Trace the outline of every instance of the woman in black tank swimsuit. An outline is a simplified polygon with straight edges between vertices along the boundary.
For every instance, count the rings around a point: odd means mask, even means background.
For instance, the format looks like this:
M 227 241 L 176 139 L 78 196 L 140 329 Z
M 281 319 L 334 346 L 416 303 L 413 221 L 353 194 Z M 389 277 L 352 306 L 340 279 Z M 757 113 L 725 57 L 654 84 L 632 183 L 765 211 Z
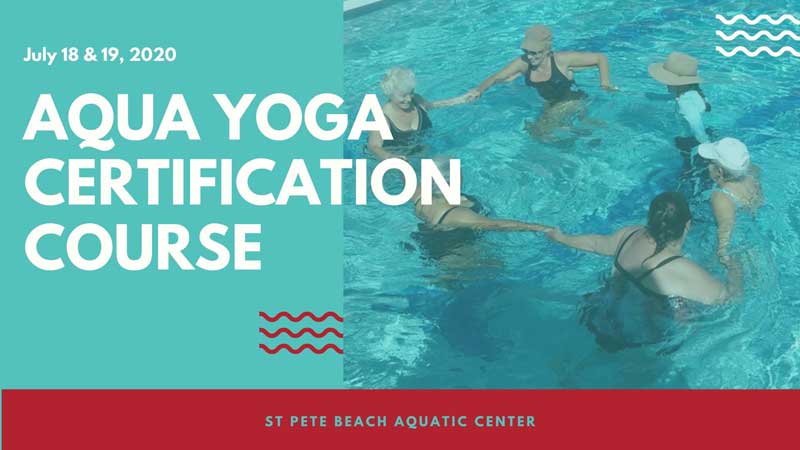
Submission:
M 429 102 L 415 92 L 416 81 L 414 73 L 409 69 L 396 67 L 389 70 L 381 83 L 382 88 L 389 101 L 382 107 L 392 138 L 384 139 L 378 131 L 370 131 L 368 140 L 367 148 L 374 156 L 381 160 L 394 157 L 403 157 L 424 151 L 424 147 L 421 143 L 424 132 L 433 126 L 427 111 L 436 108 L 458 105 L 466 101 L 466 95 L 449 99 Z
M 521 46 L 523 53 L 522 57 L 516 58 L 502 70 L 488 78 L 476 88 L 467 93 L 470 100 L 477 99 L 483 92 L 499 82 L 509 81 L 521 75 L 525 77 L 526 85 L 533 87 L 546 102 L 544 110 L 536 122 L 528 127 L 531 134 L 544 140 L 549 140 L 556 129 L 569 128 L 575 115 L 580 112 L 580 102 L 575 101 L 586 97 L 585 93 L 576 89 L 572 74 L 573 69 L 597 67 L 599 71 L 601 88 L 608 90 L 617 90 L 610 82 L 608 60 L 603 53 L 577 52 L 563 52 L 553 53 L 552 48 L 552 35 L 549 29 L 541 24 L 528 29 Z
M 417 95 L 412 100 L 412 106 L 416 111 L 419 117 L 418 127 L 415 129 L 405 130 L 398 127 L 387 114 L 386 118 L 392 134 L 393 139 L 383 141 L 383 148 L 392 147 L 397 147 L 412 148 L 417 151 L 422 147 L 418 145 L 423 132 L 431 128 L 432 124 L 426 110 L 419 105 Z
M 655 299 L 667 299 L 669 296 L 654 291 L 646 286 L 643 281 L 655 271 L 660 268 L 682 257 L 681 255 L 674 255 L 664 259 L 651 269 L 646 270 L 640 274 L 635 275 L 628 271 L 620 264 L 619 259 L 620 254 L 631 237 L 643 230 L 641 228 L 630 233 L 621 244 L 615 256 L 614 262 L 614 266 L 617 272 L 622 275 L 625 279 L 633 284 L 641 293 L 646 295 Z
M 556 63 L 554 54 L 552 52 L 550 57 L 551 75 L 548 80 L 536 82 L 532 80 L 532 75 L 533 67 L 529 63 L 525 76 L 525 83 L 529 86 L 534 87 L 542 98 L 549 102 L 550 106 L 561 102 L 573 100 L 577 100 L 587 97 L 584 91 L 573 89 L 575 82 L 569 79 L 561 72 Z M 523 55 L 520 58 L 528 64 L 527 55 Z
M 665 325 L 659 318 L 671 317 L 673 313 L 669 300 L 675 297 L 707 304 L 714 304 L 726 301 L 738 286 L 737 274 L 730 272 L 727 286 L 717 280 L 702 268 L 680 254 L 691 223 L 691 213 L 683 195 L 674 191 L 658 195 L 651 203 L 646 226 L 624 227 L 611 235 L 566 235 L 555 229 L 547 233 L 552 240 L 577 249 L 614 257 L 614 270 L 608 284 L 601 292 L 587 296 L 588 300 L 580 309 L 580 322 L 595 334 L 598 343 L 607 350 L 612 350 L 656 342 L 665 337 Z M 646 264 L 652 258 L 655 264 Z
M 610 235 L 567 235 L 556 229 L 547 232 L 552 240 L 577 249 L 614 257 L 615 271 L 611 280 L 619 285 L 632 285 L 643 296 L 654 299 L 664 299 L 670 297 L 679 297 L 706 304 L 721 303 L 737 290 L 739 280 L 730 277 L 730 272 L 727 285 L 720 282 L 703 269 L 680 254 L 691 223 L 691 213 L 683 194 L 676 192 L 666 192 L 655 197 L 650 206 L 647 225 L 623 228 Z M 649 270 L 644 266 L 652 258 L 656 263 Z M 658 274 L 658 282 L 654 278 L 654 274 Z

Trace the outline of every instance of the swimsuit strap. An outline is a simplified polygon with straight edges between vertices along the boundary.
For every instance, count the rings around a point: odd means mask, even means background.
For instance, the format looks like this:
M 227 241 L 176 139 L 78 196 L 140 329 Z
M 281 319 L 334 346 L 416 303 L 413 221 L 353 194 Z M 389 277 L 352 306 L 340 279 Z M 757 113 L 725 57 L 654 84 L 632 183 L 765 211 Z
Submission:
M 641 228 L 629 234 L 620 246 L 616 253 L 614 264 L 617 270 L 636 286 L 639 290 L 648 295 L 659 298 L 667 298 L 668 296 L 654 291 L 643 284 L 642 281 L 656 270 L 677 259 L 682 257 L 678 255 L 666 258 L 653 268 L 638 276 L 634 276 L 629 272 L 623 268 L 619 262 L 619 255 L 626 244 L 632 236 L 641 230 Z
M 555 59 L 555 54 L 553 51 L 550 56 L 551 70 L 551 74 L 548 80 L 540 81 L 531 81 L 532 68 L 529 62 L 525 80 L 527 85 L 535 88 L 541 97 L 550 102 L 556 103 L 567 100 L 582 98 L 586 94 L 580 94 L 580 91 L 573 91 L 572 88 L 576 81 L 568 79 L 566 75 L 560 71 Z
M 411 100 L 418 114 L 418 125 L 416 129 L 402 130 L 384 113 L 394 139 L 385 141 L 384 145 L 392 147 L 411 147 L 417 143 L 420 133 L 428 129 L 432 128 L 432 123 L 426 110 L 419 105 L 416 100 Z
M 452 206 L 444 212 L 436 223 L 436 225 L 438 225 L 442 224 L 442 223 L 448 214 L 452 211 L 458 208 L 460 208 L 460 206 Z
M 417 104 L 416 100 L 412 100 L 412 104 L 415 108 L 418 113 L 418 127 L 414 129 L 403 130 L 396 126 L 389 116 L 385 114 L 384 115 L 391 128 L 399 132 L 404 133 L 413 133 L 430 127 L 431 123 L 426 111 L 421 107 Z
M 725 188 L 720 186 L 714 190 L 722 193 L 728 196 L 734 203 L 736 207 L 742 207 L 746 205 L 747 204 L 743 201 L 735 194 L 729 190 Z
M 561 72 L 558 68 L 555 58 L 555 52 L 551 52 L 551 56 L 550 60 L 551 64 L 551 76 L 550 78 L 552 79 L 554 72 L 554 70 L 559 73 Z
M 618 259 L 621 252 L 624 247 L 631 237 L 639 231 L 642 229 L 640 228 L 630 233 L 625 239 L 619 247 L 615 255 L 615 265 L 618 265 Z
M 414 99 L 413 102 L 418 112 L 419 116 L 419 122 L 418 127 L 416 131 L 422 131 L 432 127 L 432 123 L 429 117 L 428 112 L 425 108 L 418 104 L 416 99 Z
M 530 63 L 525 58 L 525 56 L 521 56 L 520 58 L 526 63 L 527 67 L 526 73 L 525 80 L 526 85 L 533 86 L 533 81 L 529 78 L 531 78 L 532 68 Z
M 640 281 L 642 280 L 651 274 L 656 270 L 664 266 L 669 263 L 682 257 L 681 255 L 674 255 L 663 260 L 657 265 L 651 269 L 645 272 L 636 279 Z
M 393 132 L 406 133 L 410 133 L 414 131 L 416 130 L 403 130 L 396 126 L 395 124 L 389 116 L 384 114 L 385 117 Z

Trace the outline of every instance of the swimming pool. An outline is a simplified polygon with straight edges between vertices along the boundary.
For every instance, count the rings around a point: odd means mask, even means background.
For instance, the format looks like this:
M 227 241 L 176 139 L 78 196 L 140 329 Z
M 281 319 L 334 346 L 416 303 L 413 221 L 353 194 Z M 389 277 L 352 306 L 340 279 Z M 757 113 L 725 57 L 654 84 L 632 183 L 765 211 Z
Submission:
M 593 128 L 592 136 L 565 147 L 536 143 L 523 130 L 524 119 L 535 118 L 542 105 L 537 95 L 519 81 L 493 88 L 476 103 L 431 112 L 435 130 L 428 138 L 429 155 L 446 155 L 462 159 L 463 190 L 480 198 L 493 215 L 556 225 L 569 232 L 608 232 L 620 226 L 644 222 L 649 201 L 659 192 L 676 189 L 682 164 L 671 139 L 682 131 L 671 101 L 650 99 L 646 93 L 665 94 L 665 90 L 647 75 L 647 65 L 678 49 L 700 59 L 705 92 L 714 108 L 706 125 L 748 143 L 754 163 L 761 167 L 766 205 L 746 232 L 751 245 L 737 244 L 746 264 L 744 301 L 735 305 L 692 309 L 674 324 L 668 342 L 610 353 L 600 348 L 591 333 L 577 322 L 581 295 L 599 290 L 612 262 L 609 258 L 580 253 L 555 245 L 541 235 L 489 233 L 442 256 L 419 237 L 412 207 L 387 207 L 374 201 L 368 206 L 345 206 L 345 382 L 348 387 L 411 388 L 799 388 L 800 384 L 800 179 L 795 168 L 800 129 L 800 87 L 796 87 L 800 57 L 723 57 L 714 46 L 733 47 L 714 36 L 721 27 L 713 15 L 799 13 L 800 2 L 754 2 L 743 10 L 741 2 L 668 0 L 644 7 L 629 1 L 432 1 L 408 0 L 350 20 L 344 23 L 345 102 L 357 106 L 365 93 L 378 93 L 384 71 L 395 64 L 410 67 L 417 73 L 417 91 L 432 100 L 464 93 L 519 54 L 518 46 L 527 25 L 546 22 L 554 31 L 554 49 L 601 51 L 609 56 L 612 80 L 622 91 L 610 94 L 599 89 L 596 71 L 577 72 L 576 81 L 591 96 L 590 115 L 608 124 Z M 714 220 L 707 202 L 697 198 L 691 201 L 695 221 L 684 249 L 690 257 L 719 276 L 723 273 L 715 254 Z M 344 157 L 364 157 L 363 142 L 347 142 Z M 734 29 L 779 31 L 788 28 L 764 24 Z

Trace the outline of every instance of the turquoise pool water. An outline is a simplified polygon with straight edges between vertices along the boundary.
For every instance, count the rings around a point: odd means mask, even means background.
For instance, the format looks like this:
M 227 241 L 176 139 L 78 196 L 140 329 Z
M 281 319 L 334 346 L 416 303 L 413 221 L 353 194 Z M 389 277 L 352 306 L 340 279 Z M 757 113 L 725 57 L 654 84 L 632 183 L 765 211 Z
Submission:
M 553 28 L 555 49 L 602 51 L 609 55 L 613 80 L 623 91 L 610 94 L 599 89 L 595 70 L 577 73 L 577 83 L 591 96 L 590 115 L 607 123 L 571 146 L 546 145 L 532 141 L 522 129 L 523 121 L 537 116 L 542 104 L 535 91 L 517 82 L 493 88 L 476 103 L 432 112 L 434 130 L 427 139 L 430 155 L 447 155 L 462 159 L 463 190 L 480 198 L 495 215 L 557 225 L 569 232 L 608 232 L 623 225 L 645 222 L 648 203 L 658 192 L 677 189 L 682 164 L 671 138 L 684 133 L 671 101 L 648 97 L 666 91 L 647 76 L 647 65 L 678 49 L 701 59 L 701 74 L 709 81 L 703 88 L 713 107 L 706 125 L 748 143 L 754 162 L 762 168 L 766 204 L 756 218 L 738 229 L 734 244 L 746 267 L 744 300 L 736 305 L 688 309 L 669 325 L 668 337 L 655 344 L 614 352 L 604 351 L 578 319 L 583 294 L 599 290 L 612 260 L 559 247 L 539 235 L 488 233 L 443 255 L 420 238 L 412 207 L 345 206 L 345 383 L 351 387 L 583 388 L 596 387 L 641 388 L 800 388 L 800 177 L 796 169 L 800 136 L 800 89 L 797 85 L 800 57 L 722 57 L 714 46 L 733 47 L 715 36 L 715 30 L 800 30 L 792 24 L 722 27 L 713 15 L 800 13 L 800 2 L 685 2 L 670 0 L 646 5 L 628 1 L 424 1 L 408 0 L 344 22 L 345 104 L 358 105 L 365 93 L 380 93 L 379 82 L 386 68 L 399 64 L 416 70 L 419 92 L 431 100 L 463 93 L 519 54 L 518 44 L 527 25 L 544 22 Z M 723 273 L 715 255 L 715 225 L 708 204 L 699 193 L 691 202 L 695 221 L 684 251 L 720 277 Z M 364 157 L 363 142 L 346 143 L 345 157 Z M 800 45 L 787 39 L 779 45 Z

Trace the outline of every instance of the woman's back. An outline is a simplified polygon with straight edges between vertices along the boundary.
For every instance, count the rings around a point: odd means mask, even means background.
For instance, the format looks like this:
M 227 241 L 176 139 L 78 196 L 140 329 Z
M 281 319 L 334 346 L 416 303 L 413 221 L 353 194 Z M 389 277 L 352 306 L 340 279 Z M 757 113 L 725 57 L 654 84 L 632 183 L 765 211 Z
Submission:
M 643 294 L 654 299 L 664 300 L 670 297 L 681 297 L 705 303 L 716 303 L 724 295 L 725 287 L 701 267 L 681 255 L 679 246 L 675 248 L 668 246 L 655 254 L 656 242 L 648 233 L 645 227 L 638 227 L 629 232 L 619 245 L 614 263 L 614 277 L 632 284 Z
M 633 284 L 646 295 L 654 297 L 668 297 L 670 292 L 660 286 L 665 282 L 669 282 L 669 277 L 660 276 L 669 264 L 674 263 L 681 256 L 666 249 L 654 255 L 656 248 L 656 243 L 648 234 L 644 227 L 638 227 L 629 232 L 621 242 L 615 256 L 613 272 L 615 276 L 620 277 Z
M 736 206 L 745 208 L 753 212 L 763 204 L 763 195 L 760 183 L 758 179 L 759 168 L 753 166 L 748 174 L 739 179 L 723 181 L 720 185 L 720 191 L 729 196 L 730 200 L 734 202 Z

